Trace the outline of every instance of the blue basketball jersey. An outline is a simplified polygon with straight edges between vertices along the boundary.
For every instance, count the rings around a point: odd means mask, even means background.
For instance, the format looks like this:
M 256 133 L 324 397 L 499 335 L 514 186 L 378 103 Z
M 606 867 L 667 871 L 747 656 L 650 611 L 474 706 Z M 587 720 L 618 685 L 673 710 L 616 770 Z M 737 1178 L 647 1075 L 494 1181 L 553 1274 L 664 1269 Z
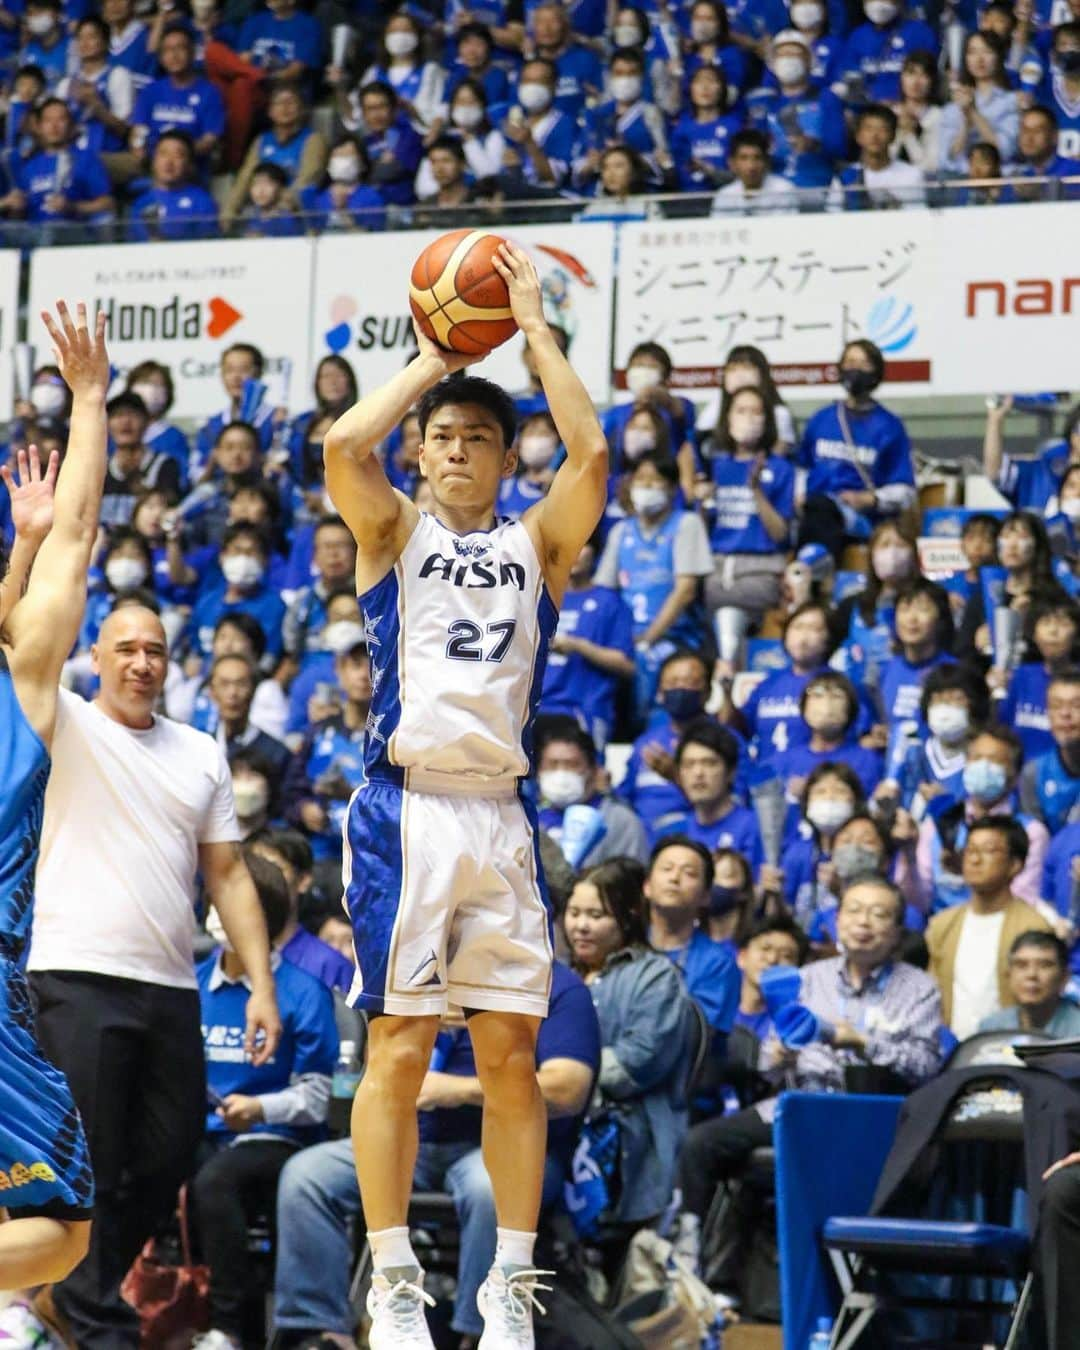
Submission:
M 0 956 L 21 965 L 31 930 L 35 869 L 39 850 L 45 790 L 51 765 L 49 754 L 22 712 L 4 654 L 0 652 L 0 835 Z
M 548 647 L 557 623 L 557 610 L 546 588 L 534 545 L 521 521 L 501 521 L 490 531 L 458 535 L 425 512 L 389 574 L 359 597 L 371 662 L 372 694 L 364 759 L 369 776 L 416 786 L 422 777 L 441 779 L 441 790 L 482 793 L 494 783 L 528 775 L 531 757 L 531 724 L 542 684 Z

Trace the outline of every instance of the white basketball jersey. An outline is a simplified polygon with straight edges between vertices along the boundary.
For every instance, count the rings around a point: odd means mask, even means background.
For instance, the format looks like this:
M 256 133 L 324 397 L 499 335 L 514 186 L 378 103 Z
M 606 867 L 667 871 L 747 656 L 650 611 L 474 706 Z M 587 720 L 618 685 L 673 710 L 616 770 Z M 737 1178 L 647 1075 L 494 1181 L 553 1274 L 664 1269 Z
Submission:
M 373 691 L 365 755 L 369 776 L 397 778 L 444 775 L 446 791 L 483 791 L 529 773 L 529 728 L 541 688 L 548 645 L 557 625 L 557 611 L 544 583 L 535 547 L 521 521 L 501 521 L 492 531 L 458 535 L 428 514 L 424 513 L 390 574 L 359 597 L 370 656 Z

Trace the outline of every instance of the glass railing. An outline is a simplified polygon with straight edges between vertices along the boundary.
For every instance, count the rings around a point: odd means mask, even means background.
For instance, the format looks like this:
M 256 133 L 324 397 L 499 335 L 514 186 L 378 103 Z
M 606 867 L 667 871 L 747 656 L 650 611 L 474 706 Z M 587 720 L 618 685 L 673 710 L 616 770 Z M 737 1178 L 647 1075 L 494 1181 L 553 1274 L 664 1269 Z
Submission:
M 58 245 L 278 237 L 415 229 L 438 231 L 467 226 L 510 227 L 515 225 L 597 220 L 659 220 L 715 217 L 722 218 L 872 210 L 937 209 L 983 205 L 1020 205 L 1030 202 L 1080 202 L 1080 177 L 1026 177 L 1013 179 L 929 180 L 913 187 L 885 187 L 861 184 L 806 188 L 786 187 L 782 193 L 734 193 L 629 195 L 625 197 L 583 197 L 565 194 L 508 200 L 480 199 L 449 207 L 421 204 L 329 213 L 296 211 L 267 223 L 242 219 L 225 228 L 217 217 L 170 217 L 155 209 L 91 222 L 56 220 L 36 222 L 0 221 L 0 247 L 25 249 Z

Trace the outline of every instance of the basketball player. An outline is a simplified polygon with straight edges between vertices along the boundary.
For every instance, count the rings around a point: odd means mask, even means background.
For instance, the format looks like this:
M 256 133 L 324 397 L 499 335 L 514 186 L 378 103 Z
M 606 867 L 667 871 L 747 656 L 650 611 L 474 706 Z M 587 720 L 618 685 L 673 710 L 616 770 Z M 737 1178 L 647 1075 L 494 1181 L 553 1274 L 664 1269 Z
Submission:
M 55 488 L 53 524 L 39 551 L 26 592 L 11 612 L 0 635 L 0 913 L 0 1199 L 10 1214 L 0 1226 L 0 1290 L 63 1279 L 82 1259 L 88 1247 L 93 1188 L 87 1149 L 79 1117 L 64 1077 L 42 1057 L 34 1032 L 30 1000 L 22 966 L 31 926 L 34 882 L 61 668 L 77 636 L 85 602 L 87 573 L 95 539 L 106 466 L 105 394 L 109 381 L 109 363 L 104 344 L 104 314 L 98 314 L 95 334 L 89 334 L 85 306 L 79 305 L 74 323 L 64 303 L 57 304 L 58 322 L 43 314 L 61 372 L 73 395 L 68 451 Z
M 499 387 L 458 373 L 477 359 L 446 352 L 417 332 L 419 354 L 408 367 L 340 417 L 323 444 L 329 492 L 358 545 L 356 576 L 371 662 L 372 696 L 366 739 L 367 783 L 354 795 L 346 820 L 345 883 L 359 969 L 350 998 L 371 1016 L 368 1068 L 354 1102 L 351 1134 L 375 1271 L 369 1301 L 371 1350 L 431 1348 L 424 1312 L 423 1278 L 405 1226 L 418 1142 L 416 1103 L 448 1001 L 466 1009 L 484 1101 L 482 1150 L 493 1188 L 498 1228 L 495 1262 L 479 1294 L 484 1350 L 533 1347 L 532 1309 L 538 1273 L 532 1265 L 546 1144 L 546 1116 L 535 1073 L 535 1036 L 547 1010 L 552 955 L 547 897 L 538 857 L 535 816 L 518 791 L 530 767 L 530 726 L 569 570 L 601 517 L 606 502 L 607 447 L 591 402 L 544 321 L 539 280 L 528 255 L 504 242 L 493 264 L 508 286 L 512 313 L 529 346 L 567 455 L 546 497 L 516 522 L 495 519 L 498 488 L 515 470 L 513 402 Z M 374 450 L 416 403 L 422 439 L 418 467 L 431 486 L 436 509 L 426 515 L 390 486 Z

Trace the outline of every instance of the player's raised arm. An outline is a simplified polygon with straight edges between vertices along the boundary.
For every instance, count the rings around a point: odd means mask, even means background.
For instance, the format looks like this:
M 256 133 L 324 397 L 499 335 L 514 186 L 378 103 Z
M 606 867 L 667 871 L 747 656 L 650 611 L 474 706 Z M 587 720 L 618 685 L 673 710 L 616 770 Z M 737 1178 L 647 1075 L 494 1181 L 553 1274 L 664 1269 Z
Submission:
M 54 359 L 73 395 L 68 448 L 55 488 L 52 528 L 40 548 L 25 595 L 14 607 L 7 626 L 14 650 L 11 662 L 27 714 L 38 730 L 51 730 L 52 710 L 60 670 L 78 634 L 86 598 L 87 573 L 98 528 L 100 504 L 105 480 L 107 435 L 105 406 L 110 370 L 104 339 L 105 317 L 98 313 L 93 333 L 89 330 L 85 305 L 79 303 L 74 321 L 63 301 L 58 303 L 56 319 L 44 312 L 42 316 L 53 344 Z M 30 684 L 44 692 L 44 703 L 37 716 L 25 704 Z
M 479 359 L 442 350 L 413 325 L 420 353 L 409 365 L 342 414 L 326 433 L 323 444 L 326 486 L 334 505 L 354 535 L 359 551 L 370 555 L 384 550 L 406 507 L 413 511 L 412 504 L 391 486 L 375 451 L 425 392 L 446 377 Z
M 528 511 L 523 520 L 534 540 L 548 586 L 557 602 L 561 601 L 572 564 L 600 521 L 607 499 L 608 447 L 587 390 L 559 348 L 544 317 L 540 281 L 530 257 L 514 245 L 506 241 L 493 256 L 494 265 L 508 285 L 513 315 L 535 357 L 537 371 L 559 434 L 567 453 L 544 500 Z

